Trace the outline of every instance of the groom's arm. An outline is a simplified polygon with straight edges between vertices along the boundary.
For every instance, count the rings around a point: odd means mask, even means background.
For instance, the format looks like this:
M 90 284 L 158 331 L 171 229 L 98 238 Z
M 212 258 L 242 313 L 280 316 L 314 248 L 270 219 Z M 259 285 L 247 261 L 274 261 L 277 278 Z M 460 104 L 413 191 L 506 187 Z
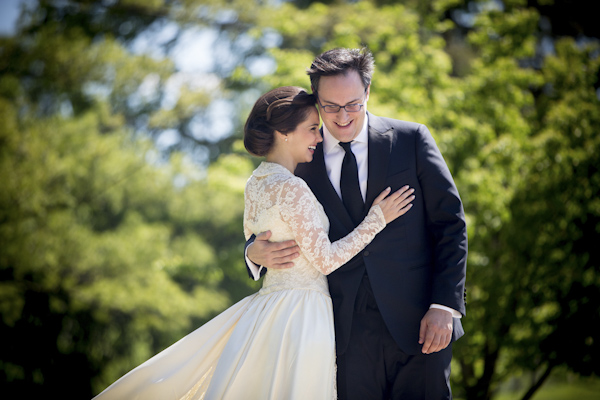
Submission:
M 424 125 L 420 125 L 417 131 L 416 140 L 416 150 L 417 172 L 421 187 L 429 229 L 435 241 L 434 254 L 434 267 L 432 283 L 432 303 L 444 306 L 465 314 L 464 291 L 466 274 L 467 240 L 466 223 L 461 199 L 449 170 L 432 136 Z
M 247 269 L 251 279 L 258 280 L 265 273 L 267 269 L 283 269 L 290 268 L 294 266 L 293 260 L 299 256 L 299 248 L 294 240 L 279 242 L 269 242 L 271 235 L 271 231 L 261 232 L 258 236 L 252 235 L 246 243 L 245 250 L 245 257 Z
M 423 198 L 429 227 L 435 241 L 434 254 L 434 267 L 432 283 L 432 305 L 421 321 L 419 336 L 419 343 L 423 345 L 422 352 L 428 354 L 439 351 L 447 347 L 451 340 L 453 328 L 452 318 L 465 314 L 464 290 L 466 273 L 467 243 L 466 223 L 461 200 L 449 170 L 427 127 L 420 125 L 416 137 L 416 150 L 417 172 L 423 193 Z
M 254 242 L 256 237 L 253 233 L 245 244 L 244 253 L 247 270 L 250 278 L 256 281 L 260 279 L 266 272 L 266 268 L 264 268 L 260 265 L 256 265 L 256 264 L 252 262 L 248 256 L 248 249 Z

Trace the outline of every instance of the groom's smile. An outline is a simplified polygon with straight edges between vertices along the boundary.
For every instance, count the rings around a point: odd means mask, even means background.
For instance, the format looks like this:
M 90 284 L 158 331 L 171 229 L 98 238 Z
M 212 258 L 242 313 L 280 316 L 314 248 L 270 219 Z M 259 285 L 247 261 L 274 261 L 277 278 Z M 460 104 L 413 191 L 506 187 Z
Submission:
M 334 137 L 341 142 L 349 142 L 356 138 L 363 126 L 366 115 L 367 103 L 369 96 L 369 87 L 365 88 L 357 71 L 350 71 L 347 74 L 321 77 L 316 91 L 319 101 L 319 110 L 322 121 L 332 135 Z M 335 110 L 335 106 L 340 108 L 337 112 L 332 112 L 331 109 Z M 356 111 L 348 111 L 348 107 L 350 110 L 359 109 Z

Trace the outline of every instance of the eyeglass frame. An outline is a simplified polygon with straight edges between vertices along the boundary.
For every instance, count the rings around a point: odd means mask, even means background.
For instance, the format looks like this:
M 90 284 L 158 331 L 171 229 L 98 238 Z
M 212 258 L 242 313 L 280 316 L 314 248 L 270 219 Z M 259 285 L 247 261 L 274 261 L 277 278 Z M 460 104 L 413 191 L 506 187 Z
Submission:
M 348 104 L 343 106 L 337 105 L 322 105 L 319 98 L 318 93 L 318 91 L 315 91 L 315 92 L 319 106 L 326 112 L 324 113 L 330 113 L 332 114 L 340 112 L 343 108 L 347 113 L 351 113 L 360 112 L 363 106 L 364 106 L 364 101 L 361 105 L 361 103 L 356 103 Z M 352 111 L 351 111 L 345 108 L 350 106 L 359 106 L 358 110 Z M 335 111 L 328 111 L 328 106 L 331 110 L 331 107 L 337 107 L 339 108 Z M 365 88 L 363 95 L 366 95 L 368 88 Z

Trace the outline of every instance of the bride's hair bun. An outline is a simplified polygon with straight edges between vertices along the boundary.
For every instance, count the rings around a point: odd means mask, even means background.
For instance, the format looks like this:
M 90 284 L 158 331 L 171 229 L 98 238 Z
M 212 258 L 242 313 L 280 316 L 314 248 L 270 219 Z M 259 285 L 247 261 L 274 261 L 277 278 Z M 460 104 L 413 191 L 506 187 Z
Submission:
M 303 88 L 292 86 L 286 86 L 274 89 L 266 93 L 257 100 L 246 122 L 244 129 L 244 144 L 248 152 L 257 156 L 266 156 L 272 147 L 275 139 L 275 131 L 285 134 L 294 131 L 299 124 L 306 120 L 311 109 L 315 109 L 316 101 L 314 95 L 307 93 Z

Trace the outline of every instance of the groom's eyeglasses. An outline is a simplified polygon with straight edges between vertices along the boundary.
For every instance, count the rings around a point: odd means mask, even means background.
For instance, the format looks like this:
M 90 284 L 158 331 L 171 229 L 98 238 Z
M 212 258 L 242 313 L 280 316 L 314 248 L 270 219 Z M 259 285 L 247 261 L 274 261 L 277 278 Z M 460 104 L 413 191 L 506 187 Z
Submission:
M 318 97 L 318 92 L 317 95 L 317 99 L 320 107 L 327 113 L 337 113 L 343 108 L 346 112 L 350 113 L 351 112 L 357 112 L 361 110 L 364 105 L 364 104 L 355 103 L 351 104 L 348 104 L 344 106 L 334 105 L 322 105 Z M 365 89 L 365 95 L 367 90 L 368 89 Z

